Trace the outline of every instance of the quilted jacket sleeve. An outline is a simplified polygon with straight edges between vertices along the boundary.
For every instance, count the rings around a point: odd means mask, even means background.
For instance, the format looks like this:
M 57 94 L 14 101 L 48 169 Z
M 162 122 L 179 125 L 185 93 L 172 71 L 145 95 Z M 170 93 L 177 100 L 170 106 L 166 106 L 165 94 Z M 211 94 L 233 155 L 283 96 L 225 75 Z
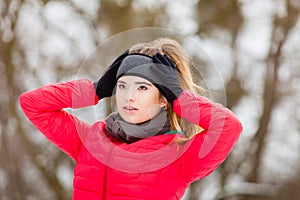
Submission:
M 81 79 L 67 82 L 47 85 L 21 94 L 20 99 L 20 104 L 25 114 L 29 119 L 49 140 L 74 159 L 76 159 L 81 142 L 77 131 L 84 132 L 88 129 L 90 125 L 80 120 L 73 115 L 62 109 L 67 108 L 77 108 L 94 105 L 99 101 L 95 94 L 93 84 L 90 80 Z
M 188 181 L 191 182 L 202 178 L 208 175 L 222 163 L 230 152 L 234 145 L 237 141 L 242 131 L 242 125 L 236 116 L 228 109 L 219 104 L 215 104 L 205 97 L 198 96 L 185 90 L 174 103 L 174 109 L 177 114 L 190 122 L 201 126 L 205 130 L 197 135 L 191 140 L 191 144 L 183 157 L 183 173 L 186 174 Z

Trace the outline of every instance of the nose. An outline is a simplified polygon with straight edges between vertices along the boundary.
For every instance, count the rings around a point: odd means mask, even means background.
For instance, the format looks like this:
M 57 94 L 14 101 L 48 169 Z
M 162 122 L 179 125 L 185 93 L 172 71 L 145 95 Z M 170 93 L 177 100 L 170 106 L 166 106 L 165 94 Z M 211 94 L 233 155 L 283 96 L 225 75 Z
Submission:
M 131 100 L 131 102 L 135 101 L 136 97 L 136 90 L 138 89 L 134 88 L 130 88 L 125 95 L 127 95 L 125 97 L 126 101 L 130 102 Z

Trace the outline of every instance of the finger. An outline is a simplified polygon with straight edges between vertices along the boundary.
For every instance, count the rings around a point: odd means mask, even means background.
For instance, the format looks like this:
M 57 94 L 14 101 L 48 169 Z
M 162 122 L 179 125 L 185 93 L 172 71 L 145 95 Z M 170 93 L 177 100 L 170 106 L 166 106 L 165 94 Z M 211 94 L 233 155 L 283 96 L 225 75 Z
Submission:
M 168 57 L 170 56 L 164 55 L 163 57 L 166 63 L 168 63 L 168 67 L 169 66 L 175 69 L 175 64 L 174 66 L 173 61 Z
M 155 62 L 165 65 L 166 65 L 175 69 L 175 66 L 170 58 L 165 54 L 163 55 L 159 53 L 158 53 L 153 57 L 154 61 Z
M 163 56 L 161 54 L 157 53 L 157 54 L 153 56 L 153 60 L 155 63 L 164 64 L 165 64 Z

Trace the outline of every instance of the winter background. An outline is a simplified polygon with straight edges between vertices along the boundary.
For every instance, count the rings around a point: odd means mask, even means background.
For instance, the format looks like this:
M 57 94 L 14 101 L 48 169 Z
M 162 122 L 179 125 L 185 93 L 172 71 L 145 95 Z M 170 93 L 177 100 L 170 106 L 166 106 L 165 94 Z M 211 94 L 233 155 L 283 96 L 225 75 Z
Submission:
M 132 42 L 161 36 L 170 35 L 177 37 L 199 66 L 197 70 L 204 80 L 211 98 L 233 110 L 243 123 L 244 130 L 238 143 L 226 161 L 211 175 L 191 185 L 184 196 L 185 200 L 285 200 L 300 200 L 300 28 L 300 0 L 294 0 L 171 0 L 97 0 L 0 0 L 0 121 L 0 200 L 20 199 L 36 200 L 71 199 L 72 181 L 74 162 L 45 139 L 29 122 L 19 108 L 18 96 L 23 92 L 53 82 L 65 81 L 80 77 L 86 77 L 96 81 L 107 65 Z M 96 118 L 102 118 L 111 111 L 110 101 L 103 101 L 93 109 Z M 96 120 L 88 115 L 89 110 L 69 111 L 88 121 Z

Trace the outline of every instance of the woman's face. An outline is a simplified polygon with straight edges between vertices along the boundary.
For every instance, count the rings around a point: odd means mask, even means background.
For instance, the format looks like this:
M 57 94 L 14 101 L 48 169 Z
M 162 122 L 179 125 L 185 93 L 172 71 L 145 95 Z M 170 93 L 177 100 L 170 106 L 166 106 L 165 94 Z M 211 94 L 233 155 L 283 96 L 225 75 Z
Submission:
M 167 100 L 162 96 L 157 88 L 151 83 L 145 79 L 135 76 L 123 76 L 118 79 L 116 91 L 116 102 L 118 111 L 121 117 L 127 122 L 136 124 L 144 122 L 149 120 L 154 117 L 160 112 L 161 108 L 167 105 Z

